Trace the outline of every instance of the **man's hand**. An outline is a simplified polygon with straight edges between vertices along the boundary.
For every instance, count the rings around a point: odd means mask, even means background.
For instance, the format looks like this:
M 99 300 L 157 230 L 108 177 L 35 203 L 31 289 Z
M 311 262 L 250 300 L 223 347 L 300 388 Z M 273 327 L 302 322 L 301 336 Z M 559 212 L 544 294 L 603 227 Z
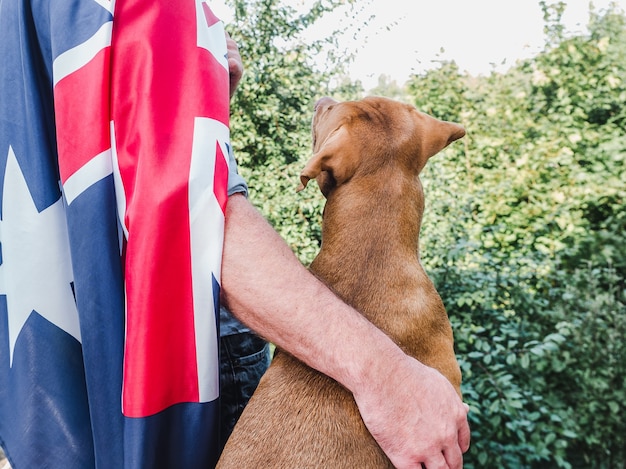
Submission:
M 463 464 L 462 454 L 468 450 L 470 442 L 470 433 L 467 417 L 468 407 L 462 403 L 451 384 L 437 371 L 405 356 L 404 363 L 397 363 L 389 368 L 374 381 L 370 380 L 357 390 L 354 395 L 365 424 L 397 469 L 420 468 L 422 463 L 426 469 L 461 469 Z
M 233 40 L 227 32 L 225 32 L 227 47 L 228 62 L 230 81 L 230 97 L 232 98 L 243 75 L 244 70 L 241 56 L 240 55 L 237 43 Z

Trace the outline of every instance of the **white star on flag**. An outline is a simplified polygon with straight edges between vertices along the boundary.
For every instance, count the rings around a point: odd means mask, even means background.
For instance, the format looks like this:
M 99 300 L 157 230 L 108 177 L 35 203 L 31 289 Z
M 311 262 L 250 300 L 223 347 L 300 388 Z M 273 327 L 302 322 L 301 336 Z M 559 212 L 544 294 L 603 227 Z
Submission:
M 0 240 L 2 248 L 2 265 L 0 265 L 0 293 L 7 297 L 10 362 L 11 366 L 16 340 L 29 317 L 34 311 L 77 339 L 81 341 L 77 308 L 71 286 L 73 279 L 64 204 L 62 198 L 41 212 L 37 210 L 18 162 L 12 148 L 10 146 L 5 173 L 2 203 L 2 219 L 0 223 Z

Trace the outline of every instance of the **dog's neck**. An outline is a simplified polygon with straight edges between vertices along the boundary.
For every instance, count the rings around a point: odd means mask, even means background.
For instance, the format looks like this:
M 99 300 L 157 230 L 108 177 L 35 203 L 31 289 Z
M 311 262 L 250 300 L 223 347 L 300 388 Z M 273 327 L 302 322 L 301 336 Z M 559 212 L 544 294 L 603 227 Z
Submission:
M 324 211 L 323 223 L 322 250 L 341 252 L 344 259 L 348 251 L 355 257 L 360 256 L 371 260 L 378 256 L 383 259 L 389 255 L 413 256 L 419 258 L 419 233 L 423 211 L 423 193 L 419 179 L 409 180 L 381 181 L 381 177 L 371 177 L 371 182 L 363 178 L 357 183 L 352 181 L 335 189 L 329 194 Z
M 389 182 L 379 176 L 369 181 L 350 181 L 330 192 L 324 211 L 322 245 L 318 255 L 310 266 L 312 272 L 329 285 L 344 300 L 356 308 L 372 322 L 385 330 L 389 329 L 388 297 L 405 298 L 408 290 L 422 289 L 420 295 L 425 298 L 435 290 L 420 263 L 419 256 L 419 232 L 423 210 L 423 195 L 419 179 Z

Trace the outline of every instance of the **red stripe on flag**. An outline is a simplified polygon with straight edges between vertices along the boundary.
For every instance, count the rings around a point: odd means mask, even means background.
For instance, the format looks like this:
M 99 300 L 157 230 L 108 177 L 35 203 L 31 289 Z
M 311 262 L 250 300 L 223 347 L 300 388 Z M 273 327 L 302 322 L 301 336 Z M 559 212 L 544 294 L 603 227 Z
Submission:
M 54 92 L 55 98 L 55 116 L 57 128 L 63 130 L 57 132 L 58 142 L 59 162 L 61 179 L 63 183 L 79 169 L 95 156 L 110 148 L 110 134 L 108 118 L 101 118 L 109 115 L 109 94 L 108 83 L 102 80 L 103 74 L 108 76 L 110 48 L 108 47 L 102 50 L 87 64 L 62 79 L 56 84 Z M 102 83 L 104 87 L 93 86 L 97 83 Z
M 151 0 L 119 0 L 116 7 L 112 43 L 113 114 L 117 155 L 127 203 L 125 221 L 129 233 L 126 254 L 127 330 L 124 370 L 123 411 L 126 416 L 139 417 L 151 415 L 179 402 L 197 402 L 199 398 L 192 293 L 189 221 L 188 183 L 195 116 L 207 117 L 228 123 L 228 72 L 207 50 L 197 47 L 195 2 L 188 0 L 176 2 L 155 2 Z
M 217 145 L 214 178 L 214 193 L 223 213 L 225 214 L 226 205 L 228 197 L 227 193 L 228 187 L 228 168 L 225 157 L 218 142 Z
M 207 24 L 208 27 L 212 26 L 220 20 L 215 16 L 206 2 L 203 2 L 202 5 Z

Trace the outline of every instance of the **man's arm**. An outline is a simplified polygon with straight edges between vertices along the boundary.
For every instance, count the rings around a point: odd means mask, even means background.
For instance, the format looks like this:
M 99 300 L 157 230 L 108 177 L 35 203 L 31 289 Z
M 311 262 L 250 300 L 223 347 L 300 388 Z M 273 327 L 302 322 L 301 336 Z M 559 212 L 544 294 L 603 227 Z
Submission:
M 352 392 L 367 427 L 397 468 L 420 468 L 423 462 L 428 469 L 462 468 L 462 455 L 469 447 L 469 428 L 466 417 L 467 410 L 448 381 L 438 372 L 405 355 L 386 335 L 367 321 L 364 317 L 341 301 L 300 263 L 283 240 L 242 195 L 233 195 L 227 204 L 225 238 L 222 268 L 222 284 L 223 298 L 235 315 L 261 335 L 314 368 L 338 381 Z

